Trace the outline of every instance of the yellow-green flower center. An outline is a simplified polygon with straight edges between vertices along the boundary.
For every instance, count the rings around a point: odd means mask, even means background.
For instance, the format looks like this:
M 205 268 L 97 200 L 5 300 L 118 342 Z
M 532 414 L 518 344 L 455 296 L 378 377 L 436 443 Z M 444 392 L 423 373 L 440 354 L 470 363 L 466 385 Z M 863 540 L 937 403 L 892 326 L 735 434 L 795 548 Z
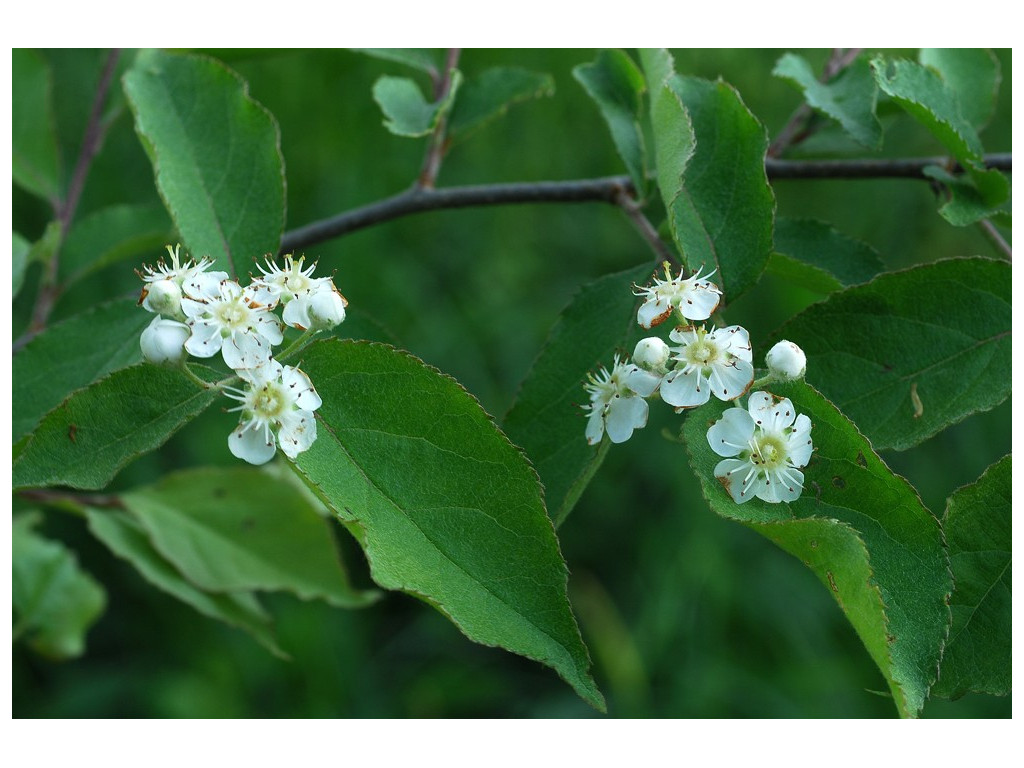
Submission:
M 777 437 L 770 435 L 762 435 L 754 438 L 752 449 L 751 460 L 754 465 L 765 470 L 772 470 L 784 466 L 786 462 L 787 452 L 785 444 Z

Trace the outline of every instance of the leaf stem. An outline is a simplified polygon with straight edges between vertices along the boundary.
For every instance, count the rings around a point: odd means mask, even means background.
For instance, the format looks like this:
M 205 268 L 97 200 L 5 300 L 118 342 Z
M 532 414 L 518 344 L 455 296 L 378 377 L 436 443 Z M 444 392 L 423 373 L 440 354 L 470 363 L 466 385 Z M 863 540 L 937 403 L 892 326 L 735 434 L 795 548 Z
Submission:
M 617 196 L 617 203 L 628 216 L 640 234 L 649 244 L 660 262 L 668 262 L 675 268 L 682 267 L 676 254 L 661 238 L 653 225 L 643 212 L 641 204 L 631 195 L 627 189 L 623 188 Z
M 978 222 L 978 226 L 986 237 L 995 248 L 1009 260 L 1012 260 L 1012 250 L 1010 245 L 1002 236 L 993 223 L 986 218 Z
M 285 360 L 306 348 L 312 339 L 319 331 L 310 329 L 305 331 L 304 333 L 282 352 L 277 355 L 275 359 L 281 361 Z

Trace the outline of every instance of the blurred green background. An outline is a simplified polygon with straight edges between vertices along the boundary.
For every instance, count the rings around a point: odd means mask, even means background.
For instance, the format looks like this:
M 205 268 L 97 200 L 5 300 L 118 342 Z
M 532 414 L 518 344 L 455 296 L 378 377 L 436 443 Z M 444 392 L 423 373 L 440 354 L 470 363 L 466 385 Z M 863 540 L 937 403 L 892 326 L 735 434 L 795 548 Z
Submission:
M 661 435 L 679 426 L 670 409 L 652 408 L 649 427 L 614 449 L 558 535 L 570 570 L 570 595 L 612 717 L 895 717 L 885 683 L 829 594 L 801 564 L 749 530 L 711 514 L 701 497 L 682 447 Z M 203 617 L 152 588 L 90 537 L 79 520 L 52 512 L 40 530 L 73 546 L 83 566 L 108 588 L 110 605 L 88 636 L 88 652 L 79 660 L 51 664 L 16 644 L 13 650 L 13 713 L 21 717 L 598 717 L 550 670 L 516 656 L 468 642 L 443 616 L 410 596 L 392 593 L 372 608 L 352 613 L 274 595 L 267 600 L 290 663 L 274 658 L 246 636 Z M 435 212 L 401 219 L 310 248 L 350 302 L 352 332 L 394 342 L 458 379 L 496 419 L 503 415 L 559 313 L 582 282 L 652 259 L 648 247 L 618 208 L 595 204 L 527 205 Z M 419 76 L 409 69 L 346 51 L 210 51 L 239 72 L 279 123 L 287 178 L 288 229 L 400 192 L 417 176 L 426 142 L 389 135 L 369 91 L 380 74 Z M 517 106 L 449 154 L 438 185 L 582 178 L 624 173 L 599 112 L 570 74 L 574 66 L 594 59 L 595 50 L 466 50 L 459 66 L 469 77 L 491 65 L 516 65 L 552 74 L 556 95 Z M 774 185 L 779 215 L 820 218 L 877 248 L 889 269 L 956 255 L 997 255 L 977 228 L 955 229 L 937 215 L 934 194 L 923 181 L 780 181 Z M 955 426 L 906 453 L 886 452 L 882 458 L 914 484 L 932 513 L 941 516 L 947 496 L 1010 450 L 1010 407 L 1010 402 Z M 770 72 L 781 51 L 763 50 L 675 50 L 677 72 L 730 81 L 774 137 L 799 102 L 798 93 Z M 117 116 L 85 187 L 78 218 L 113 203 L 159 203 L 150 168 L 119 92 Z M 213 408 L 159 451 L 134 463 L 114 481 L 120 490 L 150 482 L 173 468 L 234 463 L 225 446 L 233 418 Z M 67 170 L 74 162 L 105 51 L 43 51 L 53 70 L 58 129 Z M 755 350 L 785 319 L 821 297 L 767 278 L 729 308 L 727 319 L 750 328 Z M 59 301 L 55 320 L 104 298 L 138 293 L 133 263 L 122 263 L 82 283 Z M 887 117 L 884 156 L 939 155 L 939 144 L 906 117 Z M 1012 699 L 979 696 L 927 703 L 924 717 L 1007 717 Z M 982 136 L 987 151 L 1011 151 L 1010 52 L 1000 51 L 1003 80 L 997 116 Z M 14 229 L 33 241 L 49 220 L 47 206 L 14 188 Z M 339 527 L 339 544 L 354 582 L 369 585 L 362 553 Z M 15 336 L 26 326 L 37 266 L 13 309 Z M 825 49 L 800 51 L 818 68 L 828 56 Z M 160 248 L 139 261 L 156 261 Z

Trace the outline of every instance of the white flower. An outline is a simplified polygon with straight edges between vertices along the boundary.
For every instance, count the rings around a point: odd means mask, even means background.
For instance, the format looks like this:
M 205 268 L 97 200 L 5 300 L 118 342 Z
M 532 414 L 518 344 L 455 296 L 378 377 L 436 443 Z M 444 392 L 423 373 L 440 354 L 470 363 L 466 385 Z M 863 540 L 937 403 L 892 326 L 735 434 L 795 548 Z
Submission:
M 283 366 L 276 361 L 271 360 L 260 368 L 239 370 L 238 374 L 249 386 L 243 390 L 225 386 L 227 396 L 242 403 L 229 412 L 241 411 L 241 419 L 237 428 L 229 435 L 228 442 L 232 454 L 252 464 L 263 464 L 275 456 L 277 444 L 290 459 L 308 449 L 316 439 L 316 426 L 313 412 L 323 404 L 308 376 L 296 367 Z
M 770 373 L 776 378 L 784 381 L 802 378 L 806 372 L 807 359 L 802 349 L 794 343 L 784 340 L 774 345 L 766 355 L 765 361 Z
M 786 398 L 777 401 L 767 392 L 755 392 L 749 396 L 747 410 L 737 407 L 726 410 L 721 419 L 709 428 L 707 436 L 710 447 L 720 456 L 726 457 L 715 466 L 714 474 L 737 503 L 742 503 L 755 496 L 770 503 L 795 501 L 801 494 L 805 475 L 798 469 L 806 465 L 814 448 L 810 437 L 811 421 L 805 414 L 797 416 L 790 400 Z
M 262 285 L 279 299 L 284 306 L 282 317 L 286 325 L 303 330 L 326 330 L 334 327 L 344 320 L 347 301 L 337 289 L 330 277 L 316 278 L 311 277 L 316 266 L 315 262 L 303 271 L 304 257 L 295 258 L 291 255 L 285 255 L 285 269 L 280 268 L 269 257 L 265 258 L 267 269 L 257 264 L 264 277 L 254 279 L 253 283 Z
M 660 388 L 662 400 L 677 408 L 692 408 L 708 402 L 712 393 L 718 398 L 725 401 L 733 400 L 745 393 L 753 380 L 754 372 L 748 332 L 740 326 L 731 326 L 707 332 L 703 327 L 674 328 L 669 338 L 681 346 L 671 348 L 675 368 L 664 376 Z
M 589 444 L 594 445 L 600 442 L 606 430 L 612 443 L 621 443 L 629 439 L 633 431 L 646 425 L 648 414 L 648 403 L 629 387 L 630 375 L 639 370 L 637 366 L 622 362 L 616 357 L 610 374 L 603 366 L 596 376 L 588 376 L 590 383 L 583 385 L 591 399 L 591 404 L 582 406 L 589 414 L 585 435 Z
M 632 358 L 634 363 L 648 371 L 664 373 L 666 364 L 671 353 L 668 346 L 660 337 L 647 337 L 639 341 L 636 346 Z
M 666 261 L 664 267 L 666 280 L 655 279 L 650 287 L 633 286 L 637 289 L 636 295 L 646 297 L 637 314 L 638 323 L 644 328 L 648 329 L 668 319 L 675 308 L 685 319 L 701 321 L 708 319 L 718 306 L 722 291 L 713 283 L 706 279 L 711 273 L 702 278 L 699 271 L 690 277 L 684 279 L 682 269 L 678 277 L 673 278 L 668 265 Z
M 280 321 L 271 311 L 276 300 L 261 286 L 250 285 L 243 290 L 235 281 L 223 280 L 215 285 L 209 282 L 198 282 L 185 289 L 189 295 L 182 299 L 182 307 L 193 334 L 184 345 L 188 352 L 198 357 L 212 357 L 220 350 L 227 365 L 233 369 L 256 368 L 270 360 L 272 346 L 281 343 L 283 336 Z
M 147 361 L 156 364 L 167 364 L 176 365 L 181 363 L 187 355 L 184 345 L 190 334 L 188 326 L 183 323 L 161 317 L 155 317 L 142 333 L 140 339 L 140 344 L 143 356 Z
M 169 265 L 161 258 L 155 266 L 143 265 L 143 272 L 135 271 L 145 283 L 138 302 L 148 311 L 173 317 L 183 317 L 181 306 L 183 288 L 191 284 L 218 283 L 228 278 L 227 272 L 206 272 L 214 263 L 205 256 L 197 263 L 190 258 L 182 262 L 179 254 L 180 244 L 172 249 L 170 245 L 166 246 L 171 261 Z

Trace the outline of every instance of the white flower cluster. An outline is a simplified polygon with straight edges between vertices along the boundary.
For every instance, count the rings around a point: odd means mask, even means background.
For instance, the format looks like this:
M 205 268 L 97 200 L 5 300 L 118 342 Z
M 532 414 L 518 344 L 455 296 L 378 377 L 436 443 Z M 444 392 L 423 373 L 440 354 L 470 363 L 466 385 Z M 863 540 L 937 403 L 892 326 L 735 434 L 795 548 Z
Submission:
M 311 332 L 330 329 L 344 320 L 347 302 L 329 277 L 311 278 L 315 264 L 303 270 L 303 257 L 284 256 L 285 268 L 281 269 L 267 256 L 265 269 L 259 265 L 261 274 L 243 288 L 225 272 L 210 271 L 212 263 L 206 256 L 197 262 L 179 257 L 180 246 L 167 247 L 171 262 L 159 261 L 155 267 L 146 266 L 138 273 L 144 284 L 139 304 L 157 315 L 140 336 L 143 358 L 155 364 L 183 365 L 189 355 L 206 359 L 219 355 L 246 385 L 244 389 L 224 386 L 225 393 L 241 404 L 230 411 L 240 411 L 240 423 L 228 438 L 229 449 L 237 457 L 255 465 L 265 463 L 275 455 L 278 446 L 291 458 L 309 448 L 317 437 L 313 413 L 322 403 L 308 376 L 296 367 L 281 364 L 273 358 L 272 348 L 284 340 L 284 326 Z M 275 314 L 276 308 L 283 307 L 281 319 Z
M 655 278 L 649 287 L 634 286 L 644 300 L 637 314 L 638 324 L 647 330 L 675 316 L 678 324 L 669 332 L 669 343 L 654 335 L 638 342 L 631 362 L 616 355 L 611 372 L 603 368 L 584 385 L 590 397 L 585 435 L 591 446 L 600 442 L 606 432 L 612 443 L 622 443 L 648 422 L 648 399 L 657 395 L 679 413 L 708 403 L 712 394 L 722 401 L 733 401 L 748 392 L 755 378 L 749 332 L 737 325 L 709 329 L 705 323 L 717 309 L 723 292 L 706 275 L 674 276 L 666 262 L 664 279 Z M 714 472 L 738 504 L 756 496 L 768 502 L 792 501 L 800 495 L 804 478 L 798 468 L 805 466 L 812 450 L 809 418 L 796 415 L 788 399 L 776 406 L 770 394 L 756 391 L 748 400 L 748 410 L 732 407 L 707 433 L 712 448 L 726 459 L 719 463 Z M 766 360 L 771 380 L 790 380 L 802 377 L 806 369 L 806 359 L 799 347 L 785 340 L 771 349 Z

